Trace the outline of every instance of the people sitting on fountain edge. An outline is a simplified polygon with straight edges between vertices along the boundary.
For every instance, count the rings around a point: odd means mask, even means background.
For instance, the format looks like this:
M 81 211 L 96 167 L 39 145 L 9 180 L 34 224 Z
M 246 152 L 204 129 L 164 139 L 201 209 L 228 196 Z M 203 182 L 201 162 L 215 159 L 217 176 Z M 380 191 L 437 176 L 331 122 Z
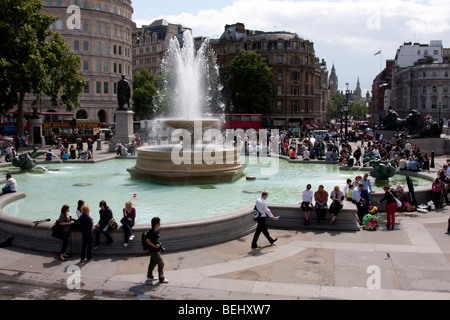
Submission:
M 2 195 L 10 193 L 14 193 L 17 192 L 17 183 L 15 179 L 9 174 L 7 174 L 6 177 L 7 180 L 5 185 L 2 189 Z

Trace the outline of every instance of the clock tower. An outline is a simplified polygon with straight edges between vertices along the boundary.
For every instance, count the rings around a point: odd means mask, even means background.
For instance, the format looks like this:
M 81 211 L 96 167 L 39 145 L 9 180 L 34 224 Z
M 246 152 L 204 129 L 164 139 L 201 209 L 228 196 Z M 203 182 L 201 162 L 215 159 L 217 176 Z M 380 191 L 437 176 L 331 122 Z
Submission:
M 334 63 L 333 65 L 329 79 L 329 83 L 330 97 L 338 92 L 338 77 L 337 77 L 335 68 Z

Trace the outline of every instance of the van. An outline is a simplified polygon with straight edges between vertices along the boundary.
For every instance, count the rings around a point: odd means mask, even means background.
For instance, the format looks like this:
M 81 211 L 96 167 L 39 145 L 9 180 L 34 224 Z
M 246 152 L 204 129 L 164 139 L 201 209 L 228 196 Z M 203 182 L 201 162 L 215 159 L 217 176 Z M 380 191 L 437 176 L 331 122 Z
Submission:
M 112 137 L 112 133 L 110 129 L 106 128 L 101 128 L 99 132 L 99 139 L 104 140 L 108 140 Z
M 328 139 L 330 135 L 328 131 L 326 130 L 315 130 L 312 135 L 315 139 L 320 140 L 328 140 Z

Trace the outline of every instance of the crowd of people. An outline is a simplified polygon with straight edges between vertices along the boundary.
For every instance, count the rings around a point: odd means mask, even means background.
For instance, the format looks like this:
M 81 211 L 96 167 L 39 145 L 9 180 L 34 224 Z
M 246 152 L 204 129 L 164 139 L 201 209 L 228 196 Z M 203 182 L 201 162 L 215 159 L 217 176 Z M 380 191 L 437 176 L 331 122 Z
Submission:
M 99 219 L 96 224 L 90 215 L 91 209 L 82 199 L 77 202 L 76 215 L 77 219 L 73 219 L 69 214 L 70 206 L 66 204 L 62 206 L 60 215 L 57 222 L 62 228 L 62 232 L 60 238 L 62 242 L 59 258 L 63 262 L 70 256 L 67 252 L 72 230 L 76 229 L 80 230 L 82 243 L 80 258 L 80 263 L 93 260 L 93 254 L 92 249 L 96 250 L 100 247 L 101 243 L 100 239 L 102 234 L 106 237 L 106 245 L 111 245 L 114 241 L 111 235 L 112 231 L 116 230 L 114 216 L 112 210 L 107 204 L 105 200 L 100 201 L 99 206 Z M 146 234 L 146 241 L 148 245 L 148 250 L 150 254 L 150 260 L 147 273 L 147 281 L 150 283 L 155 280 L 153 273 L 156 266 L 158 266 L 158 278 L 161 283 L 168 283 L 164 276 L 164 263 L 160 253 L 164 250 L 161 244 L 159 230 L 161 222 L 160 218 L 156 217 L 152 219 L 152 228 Z M 123 235 L 123 246 L 128 247 L 128 242 L 134 240 L 133 228 L 135 224 L 136 216 L 136 210 L 131 201 L 127 201 L 122 211 L 122 217 L 120 221 L 122 225 Z

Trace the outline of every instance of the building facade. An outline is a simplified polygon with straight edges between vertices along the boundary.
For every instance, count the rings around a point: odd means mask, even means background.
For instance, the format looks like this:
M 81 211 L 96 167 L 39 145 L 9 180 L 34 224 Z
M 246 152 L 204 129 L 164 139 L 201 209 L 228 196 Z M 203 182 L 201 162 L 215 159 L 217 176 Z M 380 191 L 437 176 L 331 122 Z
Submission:
M 377 75 L 373 81 L 372 88 L 372 102 L 371 107 L 369 110 L 371 117 L 375 122 L 379 122 L 383 121 L 387 111 L 390 106 L 390 96 L 392 85 L 392 68 L 394 64 L 394 60 L 387 60 L 385 69 Z
M 431 41 L 429 45 L 406 43 L 399 48 L 392 69 L 390 105 L 398 114 L 402 118 L 406 118 L 412 110 L 416 110 L 424 115 L 430 115 L 436 122 L 450 117 L 449 101 L 450 75 L 450 65 L 446 54 L 447 50 L 443 48 L 442 41 Z
M 436 63 L 431 59 L 420 59 L 414 66 L 406 68 L 400 68 L 395 65 L 393 69 L 392 82 L 391 105 L 401 118 L 406 118 L 412 110 L 416 110 L 424 115 L 430 115 L 436 121 L 450 118 L 449 100 L 450 78 L 450 64 Z
M 74 117 L 92 122 L 114 123 L 115 112 L 118 108 L 117 97 L 117 83 L 124 74 L 129 81 L 132 77 L 132 33 L 135 28 L 135 24 L 132 20 L 133 9 L 131 5 L 131 0 L 43 0 L 43 12 L 56 16 L 58 20 L 53 24 L 52 29 L 60 33 L 68 46 L 81 60 L 80 69 L 86 84 L 81 95 L 81 107 L 74 111 Z M 57 108 L 52 107 L 48 98 L 44 97 L 38 105 L 41 111 L 67 112 L 64 106 Z M 78 7 L 79 19 L 74 15 L 77 11 Z M 34 97 L 29 97 L 30 106 Z
M 137 72 L 142 68 L 147 69 L 152 75 L 159 75 L 161 72 L 161 63 L 172 38 L 177 36 L 181 41 L 183 32 L 190 29 L 177 24 L 172 24 L 162 18 L 161 20 L 154 21 L 151 25 L 147 26 L 145 25 L 140 28 L 135 29 L 133 33 L 133 72 Z
M 230 68 L 234 58 L 238 55 L 240 50 L 253 50 L 264 58 L 273 72 L 273 77 L 276 87 L 276 96 L 273 103 L 273 111 L 263 115 L 265 127 L 288 129 L 300 128 L 306 124 L 319 124 L 324 123 L 328 120 L 329 108 L 328 72 L 324 61 L 319 62 L 315 55 L 314 44 L 308 40 L 303 39 L 294 33 L 286 32 L 265 32 L 246 29 L 244 24 L 237 23 L 232 25 L 226 25 L 225 30 L 220 39 L 211 41 L 211 45 L 216 52 L 217 60 L 220 70 L 221 81 L 226 84 L 230 75 Z M 227 112 L 238 113 L 246 110 L 234 110 L 228 99 L 227 104 Z

